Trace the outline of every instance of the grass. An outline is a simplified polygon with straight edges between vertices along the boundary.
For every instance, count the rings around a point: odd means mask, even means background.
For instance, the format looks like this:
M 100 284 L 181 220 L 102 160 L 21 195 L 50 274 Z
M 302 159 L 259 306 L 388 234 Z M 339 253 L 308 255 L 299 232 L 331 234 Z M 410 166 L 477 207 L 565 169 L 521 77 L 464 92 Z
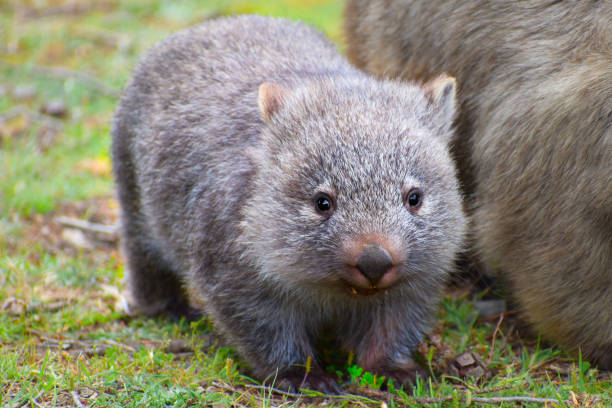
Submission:
M 68 216 L 110 225 L 116 221 L 117 205 L 114 199 L 109 154 L 109 128 L 118 93 L 127 80 L 138 56 L 149 46 L 170 33 L 211 16 L 250 12 L 307 20 L 326 32 L 341 47 L 341 0 L 226 1 L 94 0 L 76 2 L 60 0 L 20 1 L 0 1 L 1 70 L 0 77 L 0 407 L 51 406 L 127 407 L 138 406 L 303 406 L 307 405 L 360 406 L 417 406 L 450 407 L 485 404 L 484 398 L 522 396 L 554 399 L 549 407 L 612 406 L 612 379 L 610 373 L 600 372 L 581 360 L 573 361 L 559 350 L 517 329 L 518 320 L 509 314 L 502 322 L 479 317 L 473 298 L 456 289 L 443 303 L 435 330 L 417 351 L 433 376 L 407 393 L 401 390 L 380 391 L 381 380 L 347 360 L 329 368 L 340 373 L 347 395 L 331 397 L 312 393 L 300 398 L 263 389 L 246 376 L 241 358 L 212 332 L 208 321 L 190 322 L 124 316 L 121 306 L 123 263 L 114 240 L 86 236 L 85 242 L 95 242 L 91 249 L 79 244 L 74 231 L 58 222 L 57 216 Z M 61 100 L 65 113 L 58 118 L 43 113 L 52 101 Z M 474 361 L 466 366 L 457 365 L 461 356 Z M 518 403 L 498 400 L 494 405 L 509 407 Z M 542 406 L 542 402 L 521 402 L 522 406 Z

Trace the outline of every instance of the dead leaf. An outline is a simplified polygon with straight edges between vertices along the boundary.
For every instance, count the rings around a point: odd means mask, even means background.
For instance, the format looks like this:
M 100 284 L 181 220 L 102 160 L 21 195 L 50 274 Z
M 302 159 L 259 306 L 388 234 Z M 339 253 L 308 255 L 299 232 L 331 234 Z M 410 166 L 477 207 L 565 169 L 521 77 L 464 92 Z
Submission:
M 109 160 L 105 158 L 86 158 L 78 163 L 76 166 L 76 171 L 85 171 L 96 176 L 109 176 L 111 173 L 111 165 Z

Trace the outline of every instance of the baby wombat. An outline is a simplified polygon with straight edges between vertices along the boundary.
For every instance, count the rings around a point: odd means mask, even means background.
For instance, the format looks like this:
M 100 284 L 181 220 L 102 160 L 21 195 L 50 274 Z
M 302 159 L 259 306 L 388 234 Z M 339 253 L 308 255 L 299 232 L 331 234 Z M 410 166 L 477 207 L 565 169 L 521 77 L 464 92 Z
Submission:
M 315 344 L 324 327 L 328 328 L 365 369 L 408 382 L 417 369 L 410 354 L 431 322 L 443 283 L 464 236 L 465 222 L 454 169 L 448 150 L 455 100 L 455 81 L 445 75 L 423 86 L 372 79 L 349 65 L 319 33 L 307 26 L 281 19 L 244 16 L 210 21 L 175 34 L 154 47 L 140 62 L 121 100 L 114 120 L 112 155 L 121 208 L 122 236 L 133 306 L 147 314 L 186 314 L 200 302 L 215 324 L 237 348 L 259 378 L 277 373 L 277 383 L 326 389 L 336 384 L 318 365 Z M 311 356 L 312 368 L 304 383 L 304 365 Z
M 426 79 L 437 72 L 445 71 L 456 77 L 460 86 L 457 143 L 454 147 L 464 185 L 468 186 L 469 207 L 476 250 L 489 273 L 499 271 L 508 281 L 528 320 L 547 337 L 595 362 L 602 368 L 612 369 L 612 6 L 607 1 L 552 1 L 506 2 L 478 0 L 457 1 L 445 0 L 350 0 L 346 9 L 346 26 L 349 56 L 361 67 L 381 75 Z

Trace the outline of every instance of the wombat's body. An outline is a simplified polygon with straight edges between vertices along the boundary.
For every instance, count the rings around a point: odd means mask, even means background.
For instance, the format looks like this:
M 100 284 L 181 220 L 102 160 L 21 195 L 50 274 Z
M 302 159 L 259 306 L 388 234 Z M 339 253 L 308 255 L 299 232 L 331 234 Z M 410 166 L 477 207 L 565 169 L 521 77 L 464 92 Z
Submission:
M 612 368 L 612 8 L 609 1 L 563 1 L 493 2 L 481 0 L 450 1 L 350 0 L 345 11 L 349 57 L 359 66 L 379 75 L 426 79 L 438 72 L 447 72 L 458 79 L 460 108 L 455 152 L 463 181 L 469 190 L 472 231 L 476 250 L 489 273 L 499 271 L 508 280 L 528 319 L 545 335 L 571 350 L 581 348 L 583 356 L 599 363 L 601 367 Z
M 350 66 L 321 35 L 307 26 L 283 20 L 248 16 L 207 22 L 172 36 L 153 48 L 139 64 L 118 108 L 113 129 L 113 160 L 121 207 L 123 242 L 133 306 L 148 314 L 190 312 L 188 296 L 203 302 L 216 327 L 226 334 L 260 378 L 279 369 L 278 380 L 298 386 L 304 374 L 293 366 L 313 357 L 313 370 L 304 384 L 322 389 L 331 384 L 318 365 L 314 344 L 323 327 L 330 328 L 366 369 L 393 376 L 404 382 L 416 371 L 410 354 L 431 322 L 443 283 L 462 240 L 465 226 L 454 170 L 448 151 L 454 107 L 454 80 L 443 77 L 422 87 L 372 79 Z

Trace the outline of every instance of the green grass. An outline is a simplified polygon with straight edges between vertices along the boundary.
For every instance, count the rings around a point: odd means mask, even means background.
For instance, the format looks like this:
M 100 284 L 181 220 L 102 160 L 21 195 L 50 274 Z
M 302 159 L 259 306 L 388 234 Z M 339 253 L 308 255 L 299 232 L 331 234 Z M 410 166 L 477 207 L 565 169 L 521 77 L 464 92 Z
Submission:
M 313 393 L 300 399 L 259 388 L 245 375 L 246 367 L 236 352 L 218 340 L 207 321 L 189 322 L 124 316 L 118 294 L 123 288 L 123 262 L 115 244 L 76 249 L 65 236 L 66 228 L 56 223 L 56 216 L 65 215 L 110 224 L 117 221 L 109 156 L 109 129 L 119 90 L 124 86 L 140 53 L 170 33 L 211 16 L 254 12 L 305 20 L 326 32 L 342 49 L 341 0 L 284 0 L 176 1 L 148 0 L 67 2 L 63 0 L 21 1 L 0 1 L 0 245 L 0 407 L 43 406 L 78 406 L 77 402 L 93 407 L 182 406 L 312 406 L 379 406 L 383 400 L 389 405 L 449 407 L 484 404 L 477 398 L 525 396 L 556 399 L 555 407 L 572 407 L 572 397 L 585 406 L 596 397 L 604 407 L 612 404 L 612 379 L 609 373 L 600 373 L 584 361 L 572 361 L 562 351 L 515 329 L 516 319 L 509 315 L 501 325 L 479 317 L 471 298 L 450 294 L 441 307 L 437 326 L 418 352 L 433 375 L 410 391 L 380 392 L 381 380 L 345 359 L 330 368 L 342 375 L 344 389 L 352 395 L 330 397 Z M 466 352 L 479 360 L 484 375 L 479 379 L 452 368 L 457 357 Z M 55 98 L 64 101 L 67 113 L 64 118 L 48 118 L 39 111 Z M 27 99 L 14 95 L 25 86 L 36 89 Z M 513 401 L 493 404 L 512 408 Z M 61 67 L 70 71 L 49 71 L 48 67 Z M 526 403 L 522 406 L 543 406 L 539 403 Z M 49 135 L 49 126 L 58 128 Z

